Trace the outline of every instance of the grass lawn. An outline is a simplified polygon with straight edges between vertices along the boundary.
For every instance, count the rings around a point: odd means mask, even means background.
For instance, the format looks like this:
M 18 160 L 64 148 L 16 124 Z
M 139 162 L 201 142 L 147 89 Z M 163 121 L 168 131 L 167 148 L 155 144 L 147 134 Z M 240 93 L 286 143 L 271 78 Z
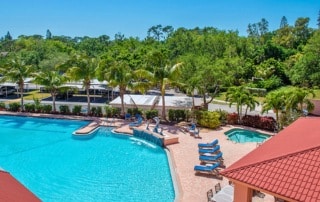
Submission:
M 24 100 L 31 100 L 38 99 L 40 100 L 51 96 L 50 93 L 41 93 L 37 90 L 35 90 L 33 91 L 25 92 L 24 95 Z M 20 98 L 16 98 L 18 99 L 14 99 L 6 101 L 7 103 L 20 102 Z

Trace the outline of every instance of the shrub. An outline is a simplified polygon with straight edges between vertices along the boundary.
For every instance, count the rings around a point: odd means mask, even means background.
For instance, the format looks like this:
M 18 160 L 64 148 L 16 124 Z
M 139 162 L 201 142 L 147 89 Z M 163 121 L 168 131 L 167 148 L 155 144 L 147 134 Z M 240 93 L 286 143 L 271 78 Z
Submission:
M 106 117 L 112 117 L 117 115 L 121 113 L 119 112 L 122 111 L 118 108 L 111 107 L 110 105 L 106 105 L 105 107 Z
M 178 122 L 186 120 L 187 114 L 186 110 L 175 110 L 171 109 L 168 111 L 169 121 L 174 121 Z
M 220 118 L 219 119 L 221 123 L 222 124 L 226 124 L 227 122 L 228 116 L 228 112 L 224 110 L 218 109 L 219 110 L 215 110 L 215 112 L 219 113 Z
M 35 112 L 35 104 L 33 103 L 26 103 L 24 106 L 25 111 L 28 112 Z
M 70 112 L 69 106 L 67 105 L 60 105 L 59 107 L 61 115 L 62 114 L 69 114 Z
M 96 107 L 96 111 L 94 115 L 96 116 L 100 116 L 98 117 L 102 116 L 102 108 L 103 107 L 100 106 Z
M 266 116 L 262 117 L 258 115 L 247 115 L 242 118 L 242 124 L 246 126 L 257 128 L 265 130 L 274 131 L 276 126 L 276 122 L 274 118 L 272 117 L 268 117 Z
M 42 105 L 41 104 L 40 109 L 43 113 L 50 113 L 52 110 L 52 105 Z
M 15 112 L 19 111 L 21 105 L 19 104 L 21 103 L 15 102 L 11 103 L 9 103 L 9 111 L 11 111 Z
M 133 115 L 133 109 L 132 108 L 128 108 L 127 111 L 127 113 Z
M 146 114 L 146 119 L 151 119 L 158 116 L 158 110 L 148 110 L 144 113 Z
M 229 115 L 228 113 L 227 119 L 227 123 L 230 124 L 237 124 L 238 123 L 238 119 L 239 117 L 237 113 L 230 113 Z
M 35 111 L 37 112 L 41 112 L 41 106 L 42 108 L 41 104 L 41 100 L 37 98 L 33 98 L 34 103 L 35 107 Z
M 81 113 L 82 107 L 81 105 L 75 105 L 72 110 L 72 113 L 78 115 Z
M 0 109 L 6 109 L 6 104 L 4 102 L 0 102 Z
M 136 116 L 137 114 L 142 115 L 143 115 L 142 109 L 137 108 L 133 108 L 132 111 L 132 115 Z
M 95 107 L 91 107 L 90 111 L 90 115 L 93 116 L 97 113 L 96 112 L 97 108 Z
M 220 116 L 219 113 L 215 112 L 205 111 L 199 111 L 197 115 L 197 123 L 202 126 L 205 127 L 213 129 L 218 127 L 220 126 L 220 122 L 219 120 Z

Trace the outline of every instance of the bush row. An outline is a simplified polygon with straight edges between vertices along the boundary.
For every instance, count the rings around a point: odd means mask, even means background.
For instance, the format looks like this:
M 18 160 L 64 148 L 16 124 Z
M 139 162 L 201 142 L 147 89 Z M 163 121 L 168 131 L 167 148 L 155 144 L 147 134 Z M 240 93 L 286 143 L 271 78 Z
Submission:
M 243 125 L 260 129 L 272 131 L 276 130 L 276 123 L 275 118 L 271 117 L 255 115 L 256 116 L 248 115 L 244 116 L 240 121 L 237 113 L 229 113 L 223 110 L 218 110 L 211 112 L 210 111 L 196 110 L 193 117 L 197 120 L 197 124 L 200 126 L 213 129 L 225 124 L 230 124 L 232 125 L 241 123 Z M 120 109 L 116 108 L 106 105 L 104 109 L 106 110 L 104 115 L 102 111 L 102 107 L 91 107 L 89 115 L 99 117 L 103 116 L 110 117 L 120 117 Z M 168 112 L 168 117 L 170 122 L 174 122 L 189 121 L 192 116 L 190 110 L 176 110 L 170 109 Z M 53 113 L 51 105 L 42 105 L 35 103 L 26 103 L 25 106 L 25 112 L 49 113 Z M 134 109 L 128 109 L 127 112 L 133 116 L 139 114 L 143 116 L 147 119 L 151 119 L 155 117 L 160 116 L 158 110 L 144 110 L 136 108 Z M 68 105 L 60 105 L 59 109 L 61 114 L 82 115 L 82 106 L 78 105 L 74 106 L 71 111 Z M 10 104 L 7 110 L 15 112 L 20 111 L 20 103 L 15 102 Z M 4 102 L 0 102 L 0 109 L 6 109 Z

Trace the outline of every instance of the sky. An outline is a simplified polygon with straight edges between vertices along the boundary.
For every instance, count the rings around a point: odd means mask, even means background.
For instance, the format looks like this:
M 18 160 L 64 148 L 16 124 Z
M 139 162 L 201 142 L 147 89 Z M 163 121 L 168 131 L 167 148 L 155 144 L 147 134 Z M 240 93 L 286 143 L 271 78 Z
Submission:
M 320 0 L 49 0 L 0 0 L 0 37 L 4 36 L 9 31 L 12 37 L 16 38 L 21 35 L 31 35 L 36 34 L 45 36 L 48 29 L 55 36 L 82 36 L 97 37 L 103 35 L 107 35 L 113 38 L 115 34 L 120 33 L 127 37 L 138 37 L 142 39 L 146 37 L 149 28 L 156 25 L 171 26 L 175 29 L 182 27 L 189 29 L 208 27 L 214 27 L 220 30 L 227 30 L 238 31 L 240 36 L 247 36 L 247 28 L 249 23 L 253 24 L 259 22 L 264 17 L 269 23 L 269 31 L 275 30 L 279 28 L 281 19 L 284 15 L 287 18 L 289 25 L 294 25 L 295 20 L 300 17 L 310 17 L 309 27 L 313 28 L 317 28 L 317 19 L 319 15 L 320 7 Z

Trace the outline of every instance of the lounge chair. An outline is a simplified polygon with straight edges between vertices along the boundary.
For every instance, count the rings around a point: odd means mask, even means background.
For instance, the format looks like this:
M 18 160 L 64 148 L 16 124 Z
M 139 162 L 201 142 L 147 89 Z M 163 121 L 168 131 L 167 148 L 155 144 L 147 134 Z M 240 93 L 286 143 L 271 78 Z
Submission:
M 197 173 L 198 172 L 210 174 L 216 175 L 220 175 L 218 169 L 217 169 L 220 165 L 220 163 L 218 162 L 214 164 L 209 166 L 197 165 L 194 167 L 194 169 Z
M 218 139 L 213 140 L 211 143 L 199 143 L 198 146 L 200 148 L 211 148 L 216 147 L 214 146 L 218 143 Z
M 210 149 L 200 149 L 197 151 L 201 154 L 208 153 L 212 154 L 216 153 L 220 151 L 220 145 L 216 145 L 214 148 Z
M 194 123 L 193 122 L 189 128 L 188 127 L 189 132 L 190 132 L 196 129 L 196 124 Z
M 131 118 L 131 114 L 127 113 L 125 115 L 125 120 L 130 120 Z
M 142 123 L 143 120 L 141 116 L 139 116 L 137 121 L 130 123 L 129 122 L 129 127 L 132 128 L 133 127 L 137 127 L 143 124 Z
M 201 155 L 199 157 L 199 161 L 200 159 L 201 163 L 208 163 L 221 162 L 219 163 L 223 164 L 223 156 L 222 158 L 223 153 L 221 152 L 217 153 L 219 154 L 213 156 Z
M 190 131 L 190 134 L 195 137 L 198 138 L 202 138 L 200 136 L 200 132 L 198 128 L 196 128 L 192 131 Z

